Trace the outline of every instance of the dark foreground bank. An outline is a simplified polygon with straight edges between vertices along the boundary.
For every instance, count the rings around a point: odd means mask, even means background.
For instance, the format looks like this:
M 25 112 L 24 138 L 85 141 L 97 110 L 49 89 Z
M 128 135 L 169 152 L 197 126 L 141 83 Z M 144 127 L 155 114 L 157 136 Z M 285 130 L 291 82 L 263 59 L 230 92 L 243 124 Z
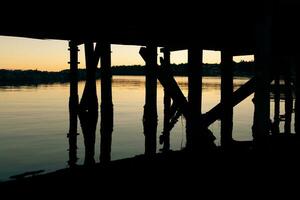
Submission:
M 97 164 L 92 166 L 81 166 L 59 170 L 55 172 L 14 181 L 10 181 L 0 184 L 0 188 L 1 194 L 8 194 L 12 196 L 33 197 L 41 197 L 40 194 L 44 195 L 60 197 L 60 195 L 71 197 L 85 196 L 106 197 L 112 198 L 120 196 L 128 198 L 138 197 L 143 198 L 159 197 L 162 195 L 169 197 L 195 197 L 193 196 L 202 197 L 208 195 L 212 197 L 224 197 L 224 195 L 237 195 L 242 194 L 249 197 L 255 194 L 265 194 L 274 195 L 278 192 L 284 192 L 297 188 L 300 176 L 300 169 L 298 149 L 299 145 L 299 139 L 295 136 L 289 137 L 281 136 L 274 139 L 262 149 L 258 149 L 249 143 L 239 143 L 234 148 L 227 152 L 220 149 L 209 152 L 192 153 L 184 151 L 163 153 L 159 154 L 152 158 L 148 158 L 141 156 L 115 161 L 105 165 L 101 164 Z M 285 195 L 290 195 L 290 192 Z

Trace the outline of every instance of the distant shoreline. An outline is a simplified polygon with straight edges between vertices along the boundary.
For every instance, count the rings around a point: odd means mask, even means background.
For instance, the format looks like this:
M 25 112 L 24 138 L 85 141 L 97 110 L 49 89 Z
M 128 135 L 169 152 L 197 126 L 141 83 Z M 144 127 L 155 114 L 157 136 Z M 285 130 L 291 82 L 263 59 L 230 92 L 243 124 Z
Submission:
M 33 85 L 46 84 L 61 83 L 65 83 L 69 82 L 69 70 L 63 70 L 59 72 L 52 72 L 33 70 L 0 70 L 0 86 L 12 86 Z M 112 67 L 112 75 L 123 76 L 145 76 L 144 66 L 136 65 L 131 66 L 116 66 Z M 243 77 L 250 77 L 254 75 L 254 70 L 253 63 L 249 62 L 243 62 L 239 63 L 234 63 L 234 76 Z M 203 76 L 209 76 L 213 77 L 220 76 L 220 64 L 203 64 Z M 174 76 L 187 76 L 187 64 L 172 64 L 171 66 Z M 78 69 L 78 80 L 85 80 L 86 73 L 85 69 Z M 96 75 L 97 79 L 101 78 L 101 72 L 98 68 Z

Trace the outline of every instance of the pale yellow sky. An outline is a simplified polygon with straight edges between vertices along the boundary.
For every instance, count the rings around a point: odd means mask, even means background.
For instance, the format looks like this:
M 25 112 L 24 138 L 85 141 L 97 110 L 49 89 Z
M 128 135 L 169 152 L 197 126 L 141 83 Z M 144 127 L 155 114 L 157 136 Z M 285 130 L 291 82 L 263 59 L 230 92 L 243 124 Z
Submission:
M 47 71 L 58 71 L 68 68 L 69 55 L 68 48 L 68 41 L 50 40 L 41 40 L 22 38 L 0 36 L 0 69 L 35 69 Z M 112 65 L 122 65 L 145 64 L 139 54 L 139 46 L 134 46 L 112 45 Z M 203 59 L 204 63 L 220 63 L 220 52 L 212 51 L 204 51 Z M 171 62 L 179 64 L 180 63 L 187 63 L 187 50 L 183 51 L 171 52 Z M 84 58 L 84 52 L 83 45 L 81 45 L 79 55 L 80 66 L 81 68 L 85 65 Z M 237 62 L 241 60 L 253 60 L 253 56 L 236 57 L 233 59 Z

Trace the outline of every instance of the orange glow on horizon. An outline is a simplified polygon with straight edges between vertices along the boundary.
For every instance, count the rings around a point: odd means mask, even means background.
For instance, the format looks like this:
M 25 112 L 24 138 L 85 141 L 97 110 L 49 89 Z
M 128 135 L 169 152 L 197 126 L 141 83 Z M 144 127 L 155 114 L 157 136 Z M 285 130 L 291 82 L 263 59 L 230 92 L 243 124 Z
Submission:
M 69 54 L 67 41 L 55 40 L 43 40 L 23 38 L 9 37 L 0 36 L 0 69 L 38 70 L 45 71 L 60 71 L 68 68 Z M 112 45 L 112 66 L 127 65 L 144 65 L 144 62 L 139 54 L 139 46 Z M 204 51 L 203 60 L 204 63 L 220 63 L 220 51 Z M 171 62 L 178 64 L 187 62 L 187 49 L 182 51 L 176 51 L 171 53 Z M 85 66 L 84 51 L 83 45 L 81 45 L 79 54 L 79 68 L 83 68 Z M 235 62 L 243 61 L 252 61 L 254 56 L 238 57 L 238 56 L 233 58 Z

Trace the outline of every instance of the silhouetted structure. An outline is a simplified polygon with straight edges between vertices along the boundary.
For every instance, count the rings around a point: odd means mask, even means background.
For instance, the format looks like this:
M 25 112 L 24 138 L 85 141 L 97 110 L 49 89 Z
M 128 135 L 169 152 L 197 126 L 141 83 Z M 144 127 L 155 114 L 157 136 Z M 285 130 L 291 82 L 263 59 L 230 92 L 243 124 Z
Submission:
M 77 157 L 77 137 L 78 133 L 77 131 L 78 117 L 77 119 L 78 113 L 78 106 L 79 102 L 78 95 L 78 78 L 77 80 L 78 66 L 79 62 L 78 61 L 78 52 L 79 50 L 77 46 L 76 42 L 72 41 L 69 42 L 70 60 L 70 87 L 69 108 L 69 131 L 68 135 L 69 141 L 69 159 L 68 163 L 70 167 L 71 167 L 75 166 L 78 158 Z
M 164 101 L 163 99 L 164 105 L 164 112 L 163 127 L 163 131 L 161 136 L 160 137 L 160 144 L 163 144 L 162 152 L 166 152 L 170 150 L 170 142 L 171 120 L 171 98 L 165 88 L 164 90 Z M 163 54 L 163 58 L 161 58 L 161 66 L 170 70 L 170 51 L 167 49 L 162 49 L 161 51 Z
M 272 36 L 271 32 L 272 26 L 272 17 L 268 16 L 262 16 L 260 19 L 260 23 L 257 24 L 255 28 L 256 30 L 256 47 L 254 57 L 255 55 L 256 77 L 254 99 L 254 114 L 253 125 L 252 129 L 254 141 L 259 145 L 263 146 L 266 141 L 269 134 L 270 128 L 270 88 L 271 74 L 272 50 Z M 266 12 L 270 12 L 267 9 Z
M 231 145 L 232 141 L 233 117 L 233 106 L 234 108 L 233 99 L 233 56 L 232 56 L 230 51 L 223 50 L 221 53 L 221 103 L 222 107 L 221 120 L 221 145 L 225 148 Z
M 189 150 L 201 146 L 199 142 L 205 142 L 206 138 L 202 136 L 204 127 L 202 123 L 201 117 L 202 91 L 202 58 L 203 56 L 202 49 L 198 47 L 190 47 L 188 50 L 188 100 L 190 112 L 186 119 L 186 133 L 187 139 L 186 146 Z
M 81 100 L 80 99 L 79 112 L 79 117 L 84 138 L 85 150 L 85 159 L 84 163 L 87 165 L 94 164 L 95 162 L 94 158 L 95 150 L 95 135 L 98 119 L 98 101 L 96 87 L 96 76 L 95 76 L 100 54 L 99 53 L 100 48 L 98 44 L 96 46 L 94 50 L 94 44 L 91 42 L 87 42 L 84 44 L 85 48 L 86 68 L 87 71 L 86 82 Z
M 145 140 L 145 155 L 149 156 L 153 156 L 156 152 L 156 148 L 157 146 L 156 142 L 157 138 L 156 139 L 157 133 L 157 72 L 156 74 L 157 66 L 157 47 L 150 45 L 145 48 L 140 48 L 140 54 L 145 61 L 146 64 L 145 69 L 146 79 L 145 92 L 146 90 L 145 96 L 145 100 L 143 120 Z
M 227 1 L 217 3 L 212 1 L 201 1 L 199 6 L 189 8 L 187 15 L 177 15 L 183 8 L 178 10 L 166 9 L 156 5 L 157 9 L 139 15 L 142 19 L 142 23 L 135 21 L 136 15 L 126 15 L 122 18 L 106 20 L 107 16 L 89 9 L 91 14 L 84 16 L 85 20 L 82 31 L 78 31 L 76 16 L 72 13 L 72 18 L 65 23 L 60 17 L 54 16 L 49 22 L 43 21 L 47 25 L 39 30 L 35 26 L 21 29 L 18 25 L 14 29 L 1 26 L 0 35 L 18 36 L 45 39 L 58 39 L 70 41 L 70 98 L 69 102 L 70 112 L 70 127 L 69 134 L 70 156 L 70 165 L 76 165 L 77 113 L 80 119 L 85 145 L 85 164 L 89 165 L 94 163 L 96 129 L 98 120 L 98 103 L 96 81 L 96 75 L 98 63 L 101 56 L 101 134 L 100 161 L 105 164 L 110 161 L 113 125 L 112 79 L 111 64 L 111 44 L 135 45 L 146 46 L 140 49 L 140 54 L 146 63 L 145 72 L 146 81 L 145 86 L 145 100 L 143 120 L 145 140 L 145 155 L 152 158 L 156 153 L 157 143 L 157 79 L 164 88 L 164 127 L 162 140 L 166 151 L 170 149 L 170 132 L 179 117 L 183 115 L 186 120 L 186 149 L 192 152 L 198 152 L 202 150 L 215 150 L 214 135 L 207 127 L 217 120 L 221 118 L 221 145 L 225 151 L 235 143 L 232 138 L 233 120 L 233 108 L 250 95 L 254 93 L 254 111 L 252 132 L 255 150 L 267 150 L 273 140 L 271 133 L 277 137 L 280 133 L 279 129 L 280 113 L 280 97 L 284 93 L 285 105 L 285 123 L 284 132 L 292 135 L 291 124 L 293 105 L 293 98 L 296 97 L 295 110 L 295 132 L 299 133 L 299 46 L 300 40 L 298 27 L 299 11 L 291 2 L 275 1 L 262 1 L 250 4 L 246 7 L 238 4 L 238 10 Z M 203 64 L 202 57 L 204 49 L 221 51 L 221 102 L 206 113 L 202 113 L 202 74 Z M 233 93 L 233 57 L 238 55 L 254 55 L 255 76 Z M 187 68 L 188 82 L 188 98 L 185 97 L 174 78 L 169 66 L 171 62 L 170 57 L 172 51 L 188 49 L 188 64 Z M 77 46 L 84 43 L 87 74 L 84 91 L 78 108 L 78 92 L 76 75 L 78 64 Z M 273 87 L 274 97 L 274 122 L 272 123 L 270 115 L 270 95 Z M 157 65 L 157 47 L 164 47 L 164 56 L 161 60 L 162 66 Z M 172 16 L 173 20 L 168 23 L 150 23 L 158 21 L 156 16 Z M 186 22 L 184 27 L 178 28 L 177 23 L 182 20 Z M 280 79 L 284 79 L 284 90 L 281 89 Z M 244 23 L 234 23 L 237 17 L 241 19 Z M 101 29 L 95 28 L 101 18 Z M 205 9 L 214 7 L 214 15 L 211 15 L 211 9 Z M 293 82 L 296 88 L 293 96 Z M 55 23 L 55 30 L 52 26 L 53 19 Z M 151 16 L 147 20 L 142 16 Z M 131 12 L 125 9 L 126 14 Z M 172 10 L 168 15 L 167 10 Z M 275 83 L 271 86 L 273 79 Z
M 292 94 L 291 75 L 291 66 L 287 61 L 288 65 L 288 66 L 285 67 L 284 80 L 285 90 L 284 88 L 285 104 L 285 118 L 284 131 L 286 134 L 290 134 L 291 132 L 291 125 L 293 106 L 293 98 Z
M 300 121 L 299 123 L 300 118 L 299 116 L 300 110 L 300 82 L 299 78 L 300 74 L 299 64 L 300 64 L 298 59 L 296 62 L 297 66 L 296 67 L 296 85 L 295 89 L 296 94 L 295 111 L 295 133 L 299 135 L 300 129 Z
M 274 95 L 274 113 L 273 130 L 273 135 L 275 135 L 279 134 L 280 130 L 279 126 L 280 122 L 280 73 L 278 68 L 277 67 L 274 76 L 274 87 L 273 91 Z
M 105 163 L 109 162 L 111 159 L 111 145 L 112 141 L 113 121 L 113 113 L 112 90 L 112 85 L 111 62 L 111 51 L 110 44 L 103 44 L 101 50 L 101 75 L 102 73 L 101 82 L 101 124 L 100 131 L 101 137 L 100 162 Z

